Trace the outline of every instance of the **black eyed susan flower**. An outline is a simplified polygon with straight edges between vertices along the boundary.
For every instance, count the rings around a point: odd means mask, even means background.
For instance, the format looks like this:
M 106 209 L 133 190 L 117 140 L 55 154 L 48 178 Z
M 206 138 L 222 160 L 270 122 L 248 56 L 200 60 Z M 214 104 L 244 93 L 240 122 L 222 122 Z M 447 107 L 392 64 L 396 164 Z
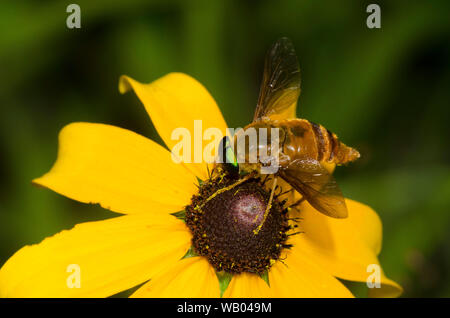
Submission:
M 250 226 L 255 219 L 260 221 L 266 209 L 268 192 L 262 179 L 250 180 L 232 191 L 216 192 L 228 184 L 226 179 L 212 178 L 206 163 L 174 163 L 168 150 L 152 141 L 128 130 L 103 124 L 72 123 L 60 132 L 58 157 L 51 171 L 33 182 L 77 201 L 98 204 L 121 215 L 107 220 L 78 224 L 73 229 L 60 232 L 36 245 L 26 246 L 14 254 L 0 270 L 0 297 L 106 297 L 144 283 L 132 297 L 261 297 L 352 297 L 351 293 L 337 278 L 365 283 L 370 273 L 366 272 L 370 265 L 380 266 L 377 257 L 381 249 L 381 222 L 376 213 L 366 205 L 347 199 L 348 219 L 333 219 L 319 213 L 305 201 L 288 210 L 285 199 L 274 199 L 270 214 L 260 235 L 249 235 L 254 229 Z M 122 93 L 132 89 L 141 100 L 159 134 L 170 150 L 177 143 L 170 136 L 174 128 L 183 127 L 193 131 L 194 120 L 202 120 L 203 129 L 219 128 L 225 136 L 227 126 L 214 100 L 201 84 L 185 74 L 171 73 L 149 84 L 142 84 L 128 77 L 122 77 L 119 86 Z M 369 296 L 398 296 L 402 289 L 380 271 L 381 288 L 369 288 Z M 79 286 L 69 286 L 70 265 L 76 265 L 79 270 Z M 202 210 L 207 210 L 208 217 L 202 217 Z M 211 193 L 219 193 L 212 199 Z

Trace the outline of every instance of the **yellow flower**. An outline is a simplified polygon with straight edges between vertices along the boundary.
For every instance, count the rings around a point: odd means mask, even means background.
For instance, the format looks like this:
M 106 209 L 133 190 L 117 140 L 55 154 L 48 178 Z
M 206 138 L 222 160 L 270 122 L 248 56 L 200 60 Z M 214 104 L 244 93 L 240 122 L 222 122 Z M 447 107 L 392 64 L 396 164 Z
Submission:
M 208 179 L 206 164 L 177 164 L 172 161 L 170 152 L 156 143 L 133 132 L 109 125 L 88 123 L 72 123 L 60 132 L 58 158 L 50 172 L 32 182 L 75 200 L 86 203 L 98 203 L 105 208 L 123 215 L 106 220 L 79 224 L 70 230 L 60 232 L 36 245 L 26 246 L 14 254 L 0 270 L 0 297 L 102 297 L 109 296 L 144 283 L 132 296 L 136 297 L 220 297 L 220 289 L 215 270 L 204 256 L 183 257 L 191 246 L 191 233 L 185 223 L 170 214 L 184 209 L 191 201 L 191 197 L 198 192 L 197 179 Z M 268 273 L 269 286 L 259 275 L 248 273 L 234 274 L 223 297 L 352 297 L 351 293 L 337 278 L 365 283 L 370 273 L 366 271 L 370 264 L 379 265 L 377 257 L 381 249 L 381 223 L 376 213 L 369 207 L 351 200 L 346 200 L 350 216 L 345 219 L 334 219 L 317 212 L 308 203 L 302 203 L 299 209 L 302 217 L 301 230 L 305 233 L 288 238 L 292 248 L 283 250 L 283 261 L 275 261 Z M 186 127 L 192 131 L 194 119 L 203 119 L 203 129 L 216 126 L 224 133 L 227 126 L 214 100 L 203 86 L 191 77 L 180 73 L 171 73 L 149 84 L 143 84 L 122 76 L 119 87 L 122 93 L 132 89 L 142 101 L 158 132 L 170 150 L 176 142 L 170 138 L 172 130 L 177 127 Z M 369 288 L 369 296 L 399 296 L 401 287 L 381 273 L 381 288 Z M 70 286 L 69 281 L 71 273 L 69 265 L 75 265 L 79 272 L 79 286 Z

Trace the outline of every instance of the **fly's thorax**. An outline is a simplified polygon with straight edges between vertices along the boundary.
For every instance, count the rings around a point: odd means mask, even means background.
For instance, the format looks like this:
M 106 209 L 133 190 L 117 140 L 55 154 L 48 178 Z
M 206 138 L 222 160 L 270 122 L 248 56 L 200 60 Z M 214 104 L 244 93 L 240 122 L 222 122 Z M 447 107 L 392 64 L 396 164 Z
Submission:
M 285 132 L 272 121 L 259 121 L 247 125 L 244 129 L 237 131 L 234 137 L 234 143 L 236 151 L 236 157 L 241 169 L 239 170 L 247 172 L 256 171 L 263 174 L 273 174 L 278 171 L 279 159 L 283 141 L 285 137 Z

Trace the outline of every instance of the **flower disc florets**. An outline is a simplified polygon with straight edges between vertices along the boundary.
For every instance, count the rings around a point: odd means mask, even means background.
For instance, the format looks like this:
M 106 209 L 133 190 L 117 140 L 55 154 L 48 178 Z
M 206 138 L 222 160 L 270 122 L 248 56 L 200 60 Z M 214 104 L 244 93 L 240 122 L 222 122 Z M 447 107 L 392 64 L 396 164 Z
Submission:
M 186 207 L 186 222 L 193 235 L 192 243 L 196 253 L 206 257 L 217 271 L 225 271 L 231 273 L 249 272 L 262 274 L 278 259 L 283 248 L 289 246 L 285 244 L 288 236 L 286 233 L 289 229 L 287 211 L 284 207 L 284 202 L 279 202 L 275 196 L 269 206 L 270 194 L 259 177 L 249 179 L 244 182 L 236 184 L 239 180 L 230 176 L 222 171 L 222 174 L 201 184 L 197 195 L 193 195 L 191 204 Z

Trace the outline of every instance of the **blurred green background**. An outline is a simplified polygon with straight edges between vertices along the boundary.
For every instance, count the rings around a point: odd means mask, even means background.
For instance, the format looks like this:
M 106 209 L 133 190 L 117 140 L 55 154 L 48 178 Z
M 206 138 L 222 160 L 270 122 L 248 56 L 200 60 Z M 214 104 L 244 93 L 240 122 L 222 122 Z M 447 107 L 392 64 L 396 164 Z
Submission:
M 0 266 L 22 245 L 39 242 L 45 237 L 84 221 L 103 219 L 115 215 L 96 206 L 83 205 L 46 190 L 33 187 L 30 181 L 48 171 L 56 158 L 58 132 L 66 124 L 76 121 L 101 122 L 126 128 L 160 141 L 135 94 L 119 95 L 117 88 L 119 75 L 127 74 L 143 82 L 149 82 L 171 71 L 187 72 L 204 84 L 216 99 L 230 127 L 243 126 L 251 120 L 259 89 L 265 52 L 274 40 L 282 36 L 289 36 L 295 44 L 302 71 L 302 91 L 299 116 L 322 124 L 339 135 L 346 143 L 360 150 L 362 157 L 357 163 L 337 170 L 337 179 L 345 195 L 371 205 L 382 218 L 384 229 L 381 262 L 388 276 L 405 287 L 404 297 L 450 297 L 450 108 L 450 1 L 376 1 L 381 7 L 382 29 L 367 29 L 366 24 L 368 1 L 109 1 L 94 1 L 77 1 L 81 8 L 81 29 L 68 29 L 66 7 L 71 1 L 8 1 L 0 5 Z M 351 284 L 357 294 L 364 295 L 360 284 Z

